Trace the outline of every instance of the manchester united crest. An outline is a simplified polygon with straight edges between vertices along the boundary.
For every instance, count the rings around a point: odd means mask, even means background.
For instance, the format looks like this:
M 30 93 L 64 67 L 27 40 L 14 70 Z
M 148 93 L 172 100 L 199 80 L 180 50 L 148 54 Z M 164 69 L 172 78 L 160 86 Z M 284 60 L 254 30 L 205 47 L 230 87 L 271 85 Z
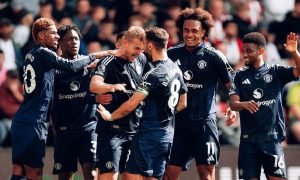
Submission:
M 197 64 L 199 68 L 199 69 L 203 69 L 207 66 L 207 62 L 203 60 L 198 61 L 198 64 Z

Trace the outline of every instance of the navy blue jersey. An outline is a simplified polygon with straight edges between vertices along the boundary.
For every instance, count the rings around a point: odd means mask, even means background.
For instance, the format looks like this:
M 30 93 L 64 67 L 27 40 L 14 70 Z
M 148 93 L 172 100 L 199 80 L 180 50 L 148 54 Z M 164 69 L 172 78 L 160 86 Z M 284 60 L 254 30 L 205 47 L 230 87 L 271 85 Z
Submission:
M 103 77 L 105 83 L 110 84 L 114 84 L 125 83 L 127 92 L 126 93 L 118 91 L 112 93 L 113 99 L 109 105 L 103 105 L 108 111 L 112 112 L 115 110 L 131 97 L 131 96 L 138 86 L 141 81 L 143 70 L 146 63 L 146 59 L 144 55 L 139 56 L 131 63 L 127 60 L 119 57 L 113 56 L 109 56 L 105 57 L 98 63 L 94 73 L 94 75 L 98 75 Z M 140 112 L 141 110 L 139 106 L 135 111 L 117 121 L 110 122 L 104 121 L 101 117 L 98 124 L 97 132 L 99 132 L 102 128 L 107 129 L 118 132 L 130 134 L 135 133 L 139 124 L 140 116 Z
M 63 58 L 57 56 L 55 52 L 45 47 L 38 46 L 34 48 L 26 55 L 24 63 L 24 100 L 22 104 L 17 112 L 13 121 L 17 121 L 36 124 L 37 123 L 46 122 L 49 105 L 52 99 L 53 93 L 54 74 L 56 69 L 68 71 L 75 72 L 81 69 L 85 66 L 89 64 L 96 57 L 92 56 L 84 56 L 79 59 L 73 61 L 69 61 Z
M 176 64 L 169 59 L 168 60 L 158 61 L 153 62 L 154 67 L 143 76 L 143 80 L 137 90 L 147 95 L 143 109 L 142 122 L 139 129 L 139 134 L 143 134 L 143 137 L 147 139 L 157 140 L 161 142 L 173 142 L 174 126 L 174 117 L 177 104 L 179 99 L 179 95 L 187 92 L 187 88 L 183 80 L 182 73 Z
M 276 139 L 281 140 L 285 137 L 285 130 L 282 106 L 282 88 L 289 82 L 296 79 L 293 74 L 293 67 L 288 67 L 277 65 L 267 65 L 265 64 L 257 70 L 250 67 L 246 67 L 239 71 L 237 73 L 234 79 L 234 86 L 230 91 L 230 95 L 238 95 L 241 102 L 253 100 L 259 104 L 259 110 L 252 114 L 246 110 L 240 110 L 241 128 L 241 141 L 254 142 L 263 142 Z
M 55 75 L 54 92 L 54 97 L 53 106 L 51 114 L 53 124 L 56 131 L 87 131 L 92 129 L 96 127 L 97 118 L 96 114 L 96 110 L 97 106 L 95 100 L 95 94 L 91 94 L 89 90 L 90 83 L 91 77 L 91 73 L 86 70 L 82 70 L 76 73 L 71 73 L 57 70 Z
M 211 114 L 216 113 L 216 98 L 217 84 L 219 79 L 225 84 L 231 82 L 233 78 L 233 72 L 230 66 L 222 53 L 212 48 L 201 45 L 194 49 L 193 53 L 189 53 L 186 49 L 185 45 L 178 45 L 168 50 L 168 57 L 172 60 L 178 65 L 181 70 L 183 74 L 184 80 L 188 88 L 187 102 L 188 106 L 181 112 L 176 115 L 176 123 L 186 123 L 186 121 L 203 121 L 207 116 Z

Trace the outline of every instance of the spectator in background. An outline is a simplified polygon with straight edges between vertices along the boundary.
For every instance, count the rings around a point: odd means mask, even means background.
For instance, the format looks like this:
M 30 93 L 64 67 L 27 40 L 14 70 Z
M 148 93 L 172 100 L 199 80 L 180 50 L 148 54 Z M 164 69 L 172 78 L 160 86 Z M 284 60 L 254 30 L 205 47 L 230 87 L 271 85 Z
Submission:
M 39 16 L 35 18 L 37 19 L 42 17 L 54 20 L 55 21 L 54 17 L 52 15 L 53 6 L 51 2 L 47 0 L 43 0 L 45 1 L 40 1 L 40 7 Z
M 238 37 L 241 38 L 246 34 L 251 32 L 254 31 L 254 26 L 252 26 L 251 21 L 250 13 L 250 9 L 247 3 L 243 1 L 239 1 L 236 5 L 236 11 L 234 15 L 233 16 L 233 20 L 238 26 Z
M 289 108 L 289 112 L 288 113 L 289 117 L 288 128 L 289 131 L 288 131 L 295 139 L 297 143 L 300 143 L 300 83 L 298 80 L 298 82 L 293 84 L 288 90 L 287 97 L 287 104 Z
M 102 51 L 102 49 L 101 44 L 97 41 L 92 41 L 87 44 L 87 49 L 88 53 L 93 53 L 97 52 Z
M 4 82 L 6 78 L 6 73 L 7 71 L 3 64 L 4 64 L 4 55 L 3 50 L 0 49 L 0 88 L 1 86 Z
M 66 0 L 54 0 L 53 2 L 53 6 L 52 15 L 54 19 L 58 22 L 59 21 L 63 18 L 67 16 L 67 17 L 71 17 L 75 15 L 76 11 L 75 13 L 74 8 L 67 4 L 66 5 Z
M 169 38 L 167 46 L 168 48 L 176 45 L 180 43 L 180 39 L 177 29 L 176 25 L 176 21 L 170 18 L 166 18 L 163 22 L 163 28 L 168 32 L 169 36 Z
M 242 66 L 241 56 L 242 46 L 242 41 L 238 36 L 238 29 L 237 25 L 234 21 L 230 20 L 226 20 L 223 24 L 224 36 L 223 43 L 226 49 L 225 54 L 226 58 L 233 69 L 237 69 Z
M 97 40 L 101 45 L 103 50 L 108 50 L 113 49 L 115 48 L 114 44 L 115 40 L 114 27 L 115 29 L 113 22 L 109 20 L 104 20 L 100 23 L 99 27 L 100 25 L 98 36 L 93 40 Z
M 94 7 L 93 6 L 91 13 L 91 19 L 87 24 L 83 30 L 83 36 L 86 42 L 88 42 L 92 40 L 96 37 L 99 32 L 99 28 L 102 28 L 100 27 L 99 26 L 100 22 L 106 18 L 106 11 L 104 7 L 99 5 L 98 5 Z
M 13 32 L 12 37 L 16 45 L 20 48 L 22 48 L 29 39 L 30 35 L 31 26 L 33 22 L 33 14 L 28 11 L 24 9 L 21 9 L 17 14 L 17 20 L 18 22 Z
M 84 30 L 84 29 L 89 21 L 91 20 L 91 15 L 90 17 L 89 13 L 91 9 L 90 6 L 90 2 L 87 0 L 78 0 L 77 3 L 77 14 L 73 17 L 73 21 L 77 26 L 80 30 Z
M 0 139 L 0 145 L 1 145 L 7 136 L 9 133 L 10 135 L 12 119 L 15 114 L 19 108 L 23 100 L 22 88 L 22 84 L 20 83 L 18 71 L 16 70 L 8 70 L 7 73 L 6 78 L 2 86 L 0 86 Z
M 0 21 L 0 49 L 2 49 L 4 53 L 4 66 L 7 70 L 11 70 L 16 69 L 18 64 L 20 69 L 21 68 L 22 62 L 22 57 L 20 53 L 20 51 L 15 44 L 12 38 L 13 26 L 12 22 L 8 19 L 4 18 L 1 18 Z
M 144 29 L 146 27 L 154 26 L 157 25 L 156 16 L 155 17 L 156 7 L 151 0 L 140 0 L 140 4 L 139 11 L 140 16 L 144 25 Z
M 130 16 L 128 24 L 128 27 L 135 26 L 144 27 L 144 24 L 140 15 L 138 14 Z
M 225 35 L 223 29 L 223 25 L 222 25 L 225 20 L 229 18 L 225 15 L 224 8 L 224 2 L 221 0 L 211 0 L 213 1 L 209 1 L 208 8 L 208 12 L 210 12 L 215 22 L 215 25 L 212 30 L 211 36 L 211 40 L 213 43 L 216 42 L 221 41 L 224 39 Z
M 270 29 L 273 32 L 277 34 L 276 42 L 277 47 L 282 58 L 286 58 L 288 57 L 288 53 L 286 52 L 284 47 L 283 45 L 285 41 L 285 38 L 289 32 L 295 32 L 296 34 L 300 34 L 300 0 L 295 0 L 294 9 L 286 14 L 286 16 L 283 22 L 276 25 L 275 23 L 275 27 L 271 26 Z

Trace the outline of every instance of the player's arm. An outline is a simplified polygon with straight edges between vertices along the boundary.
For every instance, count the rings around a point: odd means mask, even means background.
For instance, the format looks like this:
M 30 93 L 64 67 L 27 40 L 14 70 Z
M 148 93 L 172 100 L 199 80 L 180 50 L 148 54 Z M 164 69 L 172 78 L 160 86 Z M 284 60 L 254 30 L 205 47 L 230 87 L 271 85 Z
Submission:
M 293 71 L 293 73 L 295 77 L 299 77 L 300 75 L 300 54 L 298 50 L 297 49 L 297 44 L 298 36 L 294 33 L 291 32 L 291 33 L 287 35 L 286 43 L 284 45 L 286 49 L 292 56 L 295 61 L 296 66 Z
M 98 75 L 93 75 L 91 81 L 90 86 L 90 90 L 92 93 L 101 94 L 109 92 L 121 91 L 126 92 L 125 86 L 127 85 L 125 84 L 108 84 L 104 82 L 104 78 L 103 77 Z
M 187 93 L 183 93 L 185 94 L 181 94 L 179 98 L 178 104 L 176 110 L 176 112 L 180 112 L 182 110 L 187 107 Z
M 105 109 L 102 105 L 99 105 L 97 110 L 101 115 L 104 120 L 109 121 L 113 121 L 121 118 L 124 117 L 129 114 L 136 109 L 136 108 L 147 96 L 147 95 L 141 92 L 137 91 L 132 96 L 117 109 L 111 114 L 110 113 L 110 112 Z
M 254 113 L 258 111 L 259 109 L 259 105 L 254 101 L 253 100 L 241 102 L 240 99 L 241 98 L 237 95 L 231 95 L 230 98 L 229 103 L 229 107 L 230 105 L 231 110 L 236 111 L 246 110 L 250 112 L 250 113 Z
M 104 55 L 108 54 L 108 51 L 102 52 L 93 53 L 86 56 L 81 56 L 78 58 L 71 61 L 67 59 L 57 56 L 54 52 L 49 50 L 45 50 L 43 55 L 47 65 L 52 68 L 67 71 L 76 72 L 87 66 L 95 60 L 98 59 L 102 58 Z

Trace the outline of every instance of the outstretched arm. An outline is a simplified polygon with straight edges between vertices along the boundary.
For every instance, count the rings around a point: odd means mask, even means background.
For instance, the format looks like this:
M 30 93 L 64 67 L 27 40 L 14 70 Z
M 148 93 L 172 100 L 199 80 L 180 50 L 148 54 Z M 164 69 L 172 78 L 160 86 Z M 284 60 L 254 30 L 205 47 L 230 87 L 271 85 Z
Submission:
M 103 77 L 98 75 L 94 75 L 91 80 L 90 86 L 90 90 L 92 93 L 103 94 L 103 93 L 119 91 L 126 92 L 126 90 L 125 88 L 126 84 L 108 84 L 104 82 L 104 78 Z
M 297 44 L 298 36 L 294 33 L 291 32 L 291 33 L 287 35 L 286 43 L 284 45 L 286 49 L 289 53 L 291 53 L 292 56 L 295 61 L 296 66 L 294 70 L 294 72 L 293 72 L 295 77 L 299 77 L 300 75 L 300 54 L 298 50 L 297 49 Z
M 109 121 L 113 121 L 121 118 L 124 117 L 136 109 L 136 108 L 146 97 L 147 96 L 143 93 L 137 91 L 137 92 L 134 93 L 132 97 L 122 104 L 119 108 L 115 110 L 111 115 L 109 111 L 108 111 L 101 105 L 98 106 L 98 110 L 97 110 L 101 115 L 104 120 Z

